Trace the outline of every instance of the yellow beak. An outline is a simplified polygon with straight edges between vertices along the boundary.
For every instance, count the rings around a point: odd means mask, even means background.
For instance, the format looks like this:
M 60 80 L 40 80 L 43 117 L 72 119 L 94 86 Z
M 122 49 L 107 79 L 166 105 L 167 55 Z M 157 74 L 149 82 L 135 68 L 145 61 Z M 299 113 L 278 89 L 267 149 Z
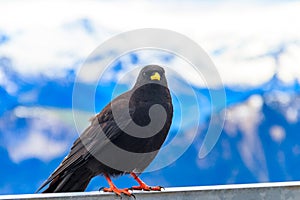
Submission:
M 152 80 L 156 80 L 160 81 L 161 78 L 159 73 L 157 72 L 156 72 L 149 78 Z

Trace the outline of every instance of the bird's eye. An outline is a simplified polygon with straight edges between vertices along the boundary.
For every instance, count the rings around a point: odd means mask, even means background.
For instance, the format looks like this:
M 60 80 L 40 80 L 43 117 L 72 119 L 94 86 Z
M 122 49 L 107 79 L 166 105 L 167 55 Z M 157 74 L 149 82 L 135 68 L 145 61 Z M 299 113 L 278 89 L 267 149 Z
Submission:
M 143 72 L 143 76 L 145 77 L 146 76 L 146 72 Z

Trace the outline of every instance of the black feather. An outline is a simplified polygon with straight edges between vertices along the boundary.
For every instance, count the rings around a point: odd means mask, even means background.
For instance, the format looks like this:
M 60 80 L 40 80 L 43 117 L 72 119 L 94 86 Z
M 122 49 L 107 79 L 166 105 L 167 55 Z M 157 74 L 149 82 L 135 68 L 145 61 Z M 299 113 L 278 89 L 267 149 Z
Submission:
M 58 167 L 51 175 L 41 186 L 38 190 L 39 191 L 49 183 L 49 187 L 43 193 L 58 192 L 84 191 L 92 178 L 105 173 L 111 176 L 116 176 L 134 171 L 140 173 L 149 165 L 156 155 L 166 138 L 172 121 L 173 109 L 171 98 L 163 68 L 154 65 L 150 65 L 143 68 L 140 73 L 133 89 L 117 97 L 104 108 L 101 112 L 91 119 L 91 124 L 73 144 L 70 152 Z M 149 109 L 156 104 L 160 105 L 166 110 L 167 118 L 162 129 L 156 134 L 150 137 L 136 137 L 128 134 L 124 131 L 133 122 L 142 127 L 147 126 L 151 121 L 149 114 Z M 114 155 L 108 150 L 111 144 L 115 145 L 119 148 L 134 153 L 146 153 L 137 160 L 127 161 L 126 158 L 117 158 L 119 155 Z M 98 160 L 98 156 L 106 156 L 112 158 L 115 166 L 110 166 Z M 150 79 L 151 73 L 158 72 L 161 78 L 159 81 Z M 119 112 L 118 120 L 118 124 L 115 120 L 113 110 Z M 124 164 L 126 169 L 120 170 L 119 166 Z M 142 135 L 145 133 L 137 133 Z

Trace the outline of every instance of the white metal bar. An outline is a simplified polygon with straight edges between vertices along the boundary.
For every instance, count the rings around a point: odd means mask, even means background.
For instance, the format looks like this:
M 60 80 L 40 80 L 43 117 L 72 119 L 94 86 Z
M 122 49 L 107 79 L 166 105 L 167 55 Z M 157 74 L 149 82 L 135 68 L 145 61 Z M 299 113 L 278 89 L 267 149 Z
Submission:
M 136 199 L 143 199 L 147 200 L 152 199 L 189 199 L 214 200 L 225 200 L 229 199 L 240 200 L 272 200 L 283 199 L 296 200 L 300 199 L 300 181 L 295 182 L 284 182 L 268 183 L 248 184 L 228 185 L 206 186 L 182 187 L 167 188 L 160 192 L 133 191 Z M 99 200 L 117 199 L 121 198 L 112 193 L 94 192 L 80 192 L 78 193 L 64 193 L 42 194 L 33 194 L 11 195 L 4 195 L 0 196 L 0 199 L 7 200 L 16 199 L 53 200 L 65 200 L 69 199 L 76 200 L 83 199 L 92 200 L 101 199 Z M 133 198 L 122 196 L 122 199 L 131 199 Z

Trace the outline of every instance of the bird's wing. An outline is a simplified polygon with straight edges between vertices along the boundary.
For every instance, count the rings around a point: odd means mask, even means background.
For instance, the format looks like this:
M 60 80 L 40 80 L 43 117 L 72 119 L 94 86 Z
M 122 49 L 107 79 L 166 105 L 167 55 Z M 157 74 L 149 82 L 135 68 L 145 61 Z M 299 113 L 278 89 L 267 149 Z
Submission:
M 46 181 L 42 184 L 38 191 L 40 190 L 49 183 L 57 177 L 61 175 L 65 175 L 69 174 L 64 172 L 68 171 L 71 172 L 75 170 L 79 167 L 85 164 L 90 156 L 96 151 L 100 150 L 110 141 L 122 134 L 120 128 L 123 129 L 130 123 L 131 119 L 127 117 L 128 115 L 128 101 L 121 95 L 112 102 L 114 106 L 114 110 L 121 114 L 118 121 L 119 121 L 118 126 L 116 123 L 113 116 L 111 108 L 111 104 L 108 104 L 98 115 L 94 116 L 91 120 L 91 125 L 85 129 L 85 130 L 78 139 L 74 142 L 70 152 L 64 159 L 62 162 Z M 133 108 L 129 109 L 129 113 L 134 112 Z M 101 134 L 101 130 L 106 134 Z M 127 112 L 127 114 L 124 113 Z

